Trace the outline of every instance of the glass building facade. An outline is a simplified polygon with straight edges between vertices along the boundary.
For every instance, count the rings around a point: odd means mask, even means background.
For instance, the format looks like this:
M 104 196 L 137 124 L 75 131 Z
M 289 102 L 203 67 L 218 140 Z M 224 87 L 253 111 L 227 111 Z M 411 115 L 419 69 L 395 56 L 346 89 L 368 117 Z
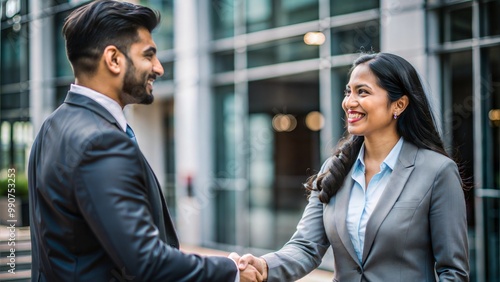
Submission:
M 353 60 L 363 51 L 392 52 L 407 58 L 419 71 L 432 97 L 448 152 L 461 162 L 473 185 L 467 195 L 472 281 L 500 281 L 500 43 L 500 0 L 364 0 L 135 0 L 160 11 L 163 22 L 153 33 L 166 74 L 155 83 L 156 102 L 150 106 L 128 106 L 125 111 L 136 132 L 139 144 L 158 176 L 170 209 L 175 218 L 181 240 L 186 243 L 228 251 L 263 253 L 279 249 L 291 236 L 307 202 L 306 193 L 302 184 L 319 169 L 344 131 L 341 106 L 348 70 Z M 24 172 L 31 142 L 44 118 L 62 103 L 73 78 L 65 53 L 61 28 L 65 18 L 74 8 L 88 1 L 76 0 L 0 0 L 1 29 L 0 34 L 0 178 L 10 166 Z M 332 270 L 331 255 L 327 255 L 321 268 Z

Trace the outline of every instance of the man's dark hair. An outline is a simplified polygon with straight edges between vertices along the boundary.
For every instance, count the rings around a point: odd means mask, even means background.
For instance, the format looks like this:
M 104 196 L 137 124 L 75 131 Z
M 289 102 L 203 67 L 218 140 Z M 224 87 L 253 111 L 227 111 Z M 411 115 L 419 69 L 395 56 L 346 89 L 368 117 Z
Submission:
M 142 27 L 147 29 L 150 33 L 157 26 L 160 20 L 160 15 L 158 12 L 146 7 L 129 3 L 110 0 L 98 0 L 80 7 L 75 10 L 67 17 L 62 30 L 64 36 L 66 40 L 66 50 L 68 58 L 73 67 L 75 77 L 80 73 L 93 74 L 97 68 L 97 62 L 101 56 L 105 48 L 110 45 L 114 45 L 122 52 L 127 55 L 130 45 L 139 40 L 138 29 Z

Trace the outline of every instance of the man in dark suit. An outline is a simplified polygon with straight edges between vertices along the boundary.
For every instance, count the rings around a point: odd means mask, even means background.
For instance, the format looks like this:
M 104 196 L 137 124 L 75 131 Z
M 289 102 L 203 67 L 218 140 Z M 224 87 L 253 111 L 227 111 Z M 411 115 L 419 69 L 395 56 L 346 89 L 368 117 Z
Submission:
M 128 125 L 122 110 L 127 104 L 138 103 L 149 104 L 153 102 L 153 81 L 164 72 L 156 54 L 156 46 L 150 33 L 159 22 L 159 14 L 146 7 L 122 2 L 106 0 L 92 2 L 75 10 L 66 20 L 63 29 L 68 57 L 74 70 L 75 80 L 63 104 L 44 122 L 32 147 L 29 164 L 29 174 L 32 256 L 32 281 L 236 281 L 240 279 L 235 262 L 225 257 L 204 257 L 182 253 L 179 249 L 179 242 L 157 179 L 135 142 L 133 132 Z M 240 272 L 241 280 L 260 281 L 261 277 L 255 270 Z

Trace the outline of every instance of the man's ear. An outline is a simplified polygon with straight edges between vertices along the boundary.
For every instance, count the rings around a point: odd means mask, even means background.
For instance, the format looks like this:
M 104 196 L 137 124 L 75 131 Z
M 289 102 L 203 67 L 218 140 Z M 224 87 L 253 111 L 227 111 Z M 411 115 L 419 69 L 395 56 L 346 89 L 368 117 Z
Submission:
M 112 73 L 116 75 L 120 74 L 122 71 L 124 67 L 125 60 L 124 56 L 121 52 L 117 47 L 113 45 L 109 45 L 104 49 L 103 56 L 103 61 L 107 69 Z

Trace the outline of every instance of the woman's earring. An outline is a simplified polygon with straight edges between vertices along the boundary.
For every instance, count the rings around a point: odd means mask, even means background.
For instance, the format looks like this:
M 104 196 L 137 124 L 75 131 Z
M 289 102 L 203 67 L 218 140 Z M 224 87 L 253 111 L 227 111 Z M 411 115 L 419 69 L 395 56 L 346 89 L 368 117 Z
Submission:
M 395 112 L 393 118 L 396 120 L 398 117 L 396 113 Z

